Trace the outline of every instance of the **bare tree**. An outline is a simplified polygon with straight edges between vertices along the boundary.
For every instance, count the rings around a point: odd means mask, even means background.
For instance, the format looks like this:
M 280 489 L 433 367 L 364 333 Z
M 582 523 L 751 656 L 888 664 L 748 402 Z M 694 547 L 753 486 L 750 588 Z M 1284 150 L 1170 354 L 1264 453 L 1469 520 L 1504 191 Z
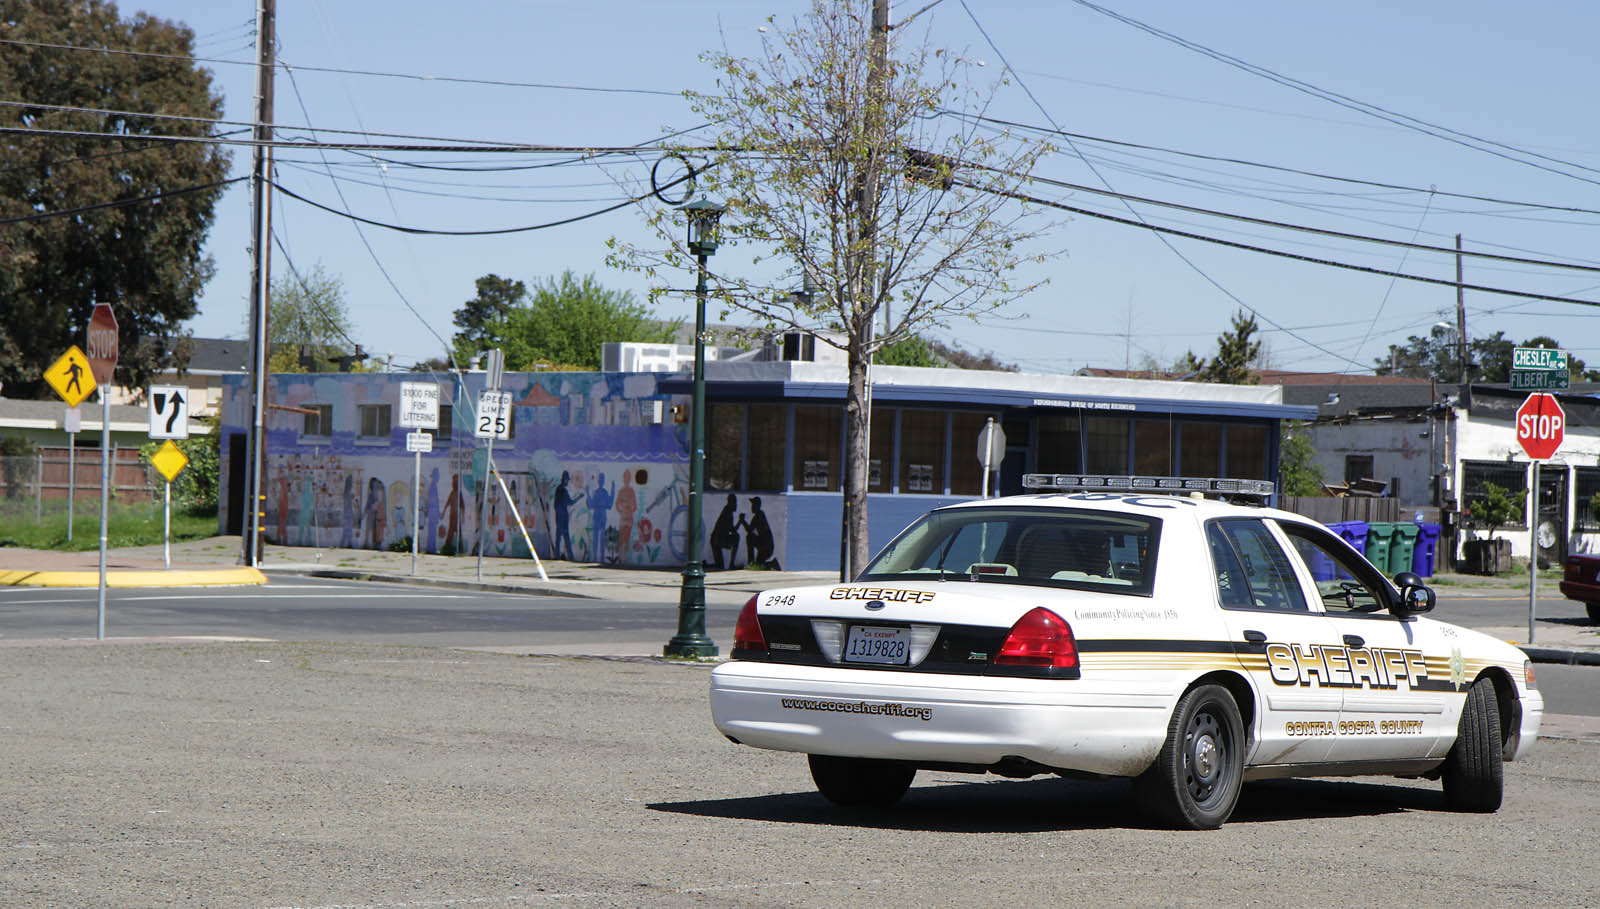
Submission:
M 959 114 L 984 108 L 994 89 L 970 86 L 970 61 L 930 45 L 925 34 L 914 46 L 900 39 L 907 22 L 889 26 L 886 0 L 814 0 L 809 13 L 781 28 L 771 19 L 758 57 L 741 59 L 725 51 L 703 55 L 719 74 L 715 93 L 689 93 L 695 109 L 720 129 L 714 151 L 697 177 L 705 191 L 726 199 L 716 292 L 725 309 L 743 311 L 769 326 L 811 331 L 847 353 L 845 497 L 850 575 L 865 564 L 867 552 L 867 445 L 870 416 L 869 367 L 875 352 L 923 329 L 979 317 L 1041 286 L 1039 280 L 1017 276 L 1020 265 L 1046 260 L 1047 253 L 1027 251 L 1047 228 L 1036 212 L 1002 195 L 1023 186 L 1046 145 L 976 128 Z M 655 210 L 651 217 L 666 250 L 615 244 L 613 263 L 652 275 L 688 262 L 679 218 L 670 210 Z M 729 268 L 731 248 L 749 252 L 751 269 Z

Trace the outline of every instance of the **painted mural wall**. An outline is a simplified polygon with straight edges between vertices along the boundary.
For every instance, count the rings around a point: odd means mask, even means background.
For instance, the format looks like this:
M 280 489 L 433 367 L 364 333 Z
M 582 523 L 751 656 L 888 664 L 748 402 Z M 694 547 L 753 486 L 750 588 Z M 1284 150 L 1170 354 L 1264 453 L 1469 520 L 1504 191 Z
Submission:
M 513 438 L 494 443 L 495 476 L 487 470 L 487 441 L 474 438 L 472 422 L 483 375 L 441 378 L 441 402 L 452 404 L 450 426 L 441 426 L 432 453 L 422 454 L 416 509 L 420 552 L 467 555 L 478 553 L 480 514 L 484 514 L 484 555 L 528 558 L 529 541 L 541 558 L 634 566 L 681 567 L 688 551 L 688 424 L 675 422 L 673 404 L 687 402 L 658 391 L 657 373 L 521 373 L 505 375 L 503 387 L 514 395 Z M 425 379 L 415 374 L 282 374 L 269 377 L 264 522 L 268 542 L 294 546 L 410 550 L 415 460 L 405 447 L 406 428 L 398 425 L 400 384 Z M 705 500 L 702 552 L 709 567 L 779 566 L 786 557 L 784 495 L 716 492 Z M 248 389 L 242 377 L 229 377 L 223 408 L 224 433 L 244 433 L 248 420 Z M 362 420 L 377 418 L 370 406 L 388 404 L 394 423 L 383 436 L 362 435 Z M 331 433 L 319 434 L 315 411 L 331 406 Z M 222 484 L 233 482 L 224 459 Z

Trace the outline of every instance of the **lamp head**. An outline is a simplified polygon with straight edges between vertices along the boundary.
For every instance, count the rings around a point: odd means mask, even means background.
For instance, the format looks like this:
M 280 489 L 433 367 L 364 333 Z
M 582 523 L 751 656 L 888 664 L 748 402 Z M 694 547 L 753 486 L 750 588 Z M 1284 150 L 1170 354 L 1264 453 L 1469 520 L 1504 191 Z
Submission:
M 718 222 L 727 207 L 703 197 L 680 207 L 687 214 L 687 245 L 690 252 L 697 256 L 708 256 L 715 252 L 718 245 Z

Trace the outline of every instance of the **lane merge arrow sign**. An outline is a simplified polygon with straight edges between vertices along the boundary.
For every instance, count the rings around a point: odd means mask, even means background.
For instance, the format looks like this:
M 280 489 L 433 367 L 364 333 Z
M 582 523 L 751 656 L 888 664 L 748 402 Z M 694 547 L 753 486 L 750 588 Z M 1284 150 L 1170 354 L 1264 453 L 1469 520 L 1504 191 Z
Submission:
M 185 439 L 189 437 L 188 414 L 189 400 L 188 389 L 176 386 L 151 386 L 148 393 L 149 411 L 149 438 L 154 439 Z

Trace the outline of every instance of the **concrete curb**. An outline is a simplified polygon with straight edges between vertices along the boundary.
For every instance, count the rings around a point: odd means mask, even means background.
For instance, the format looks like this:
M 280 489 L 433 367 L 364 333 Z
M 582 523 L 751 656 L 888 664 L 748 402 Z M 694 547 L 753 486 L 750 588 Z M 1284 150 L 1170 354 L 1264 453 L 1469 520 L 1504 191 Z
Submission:
M 1567 650 L 1551 648 L 1533 647 L 1519 647 L 1534 663 L 1548 663 L 1581 666 L 1600 666 L 1600 652 Z
M 106 574 L 106 586 L 120 588 L 190 586 L 237 586 L 266 584 L 268 579 L 261 571 L 250 567 L 195 569 L 108 570 Z M 46 571 L 2 570 L 0 574 L 0 586 L 69 587 L 99 587 L 99 571 Z
M 584 599 L 603 599 L 600 595 L 540 584 L 501 584 L 407 575 L 391 575 L 355 569 L 311 569 L 294 567 L 272 568 L 262 569 L 266 574 L 274 576 L 291 576 L 368 581 L 438 587 L 485 592 L 523 594 L 541 596 L 557 596 Z

